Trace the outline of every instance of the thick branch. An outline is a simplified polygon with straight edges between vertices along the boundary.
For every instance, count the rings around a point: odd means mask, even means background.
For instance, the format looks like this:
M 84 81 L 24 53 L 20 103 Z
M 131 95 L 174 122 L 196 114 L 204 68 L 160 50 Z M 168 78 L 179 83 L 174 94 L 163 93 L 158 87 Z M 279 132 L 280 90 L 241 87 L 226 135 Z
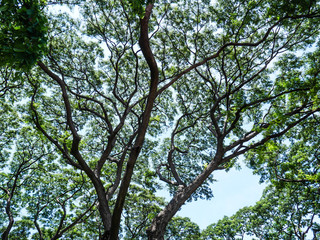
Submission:
M 267 29 L 266 33 L 264 35 L 259 41 L 255 42 L 232 42 L 226 43 L 218 49 L 215 53 L 208 57 L 194 64 L 182 71 L 178 74 L 168 83 L 158 90 L 158 95 L 161 95 L 160 94 L 171 86 L 184 75 L 197 68 L 216 58 L 227 48 L 231 46 L 235 47 L 239 46 L 246 47 L 254 47 L 258 46 L 267 40 L 268 37 L 274 28 L 280 25 L 284 20 L 291 19 L 292 19 L 315 18 L 320 16 L 320 15 L 314 14 L 309 14 L 305 15 L 287 16 L 286 16 L 280 19 L 275 23 Z
M 277 138 L 283 135 L 296 126 L 305 120 L 314 113 L 319 111 L 320 109 L 320 108 L 318 108 L 314 110 L 309 112 L 299 119 L 289 124 L 281 131 L 277 133 L 271 134 L 265 137 L 259 141 L 255 143 L 252 144 L 244 149 L 233 153 L 223 158 L 222 162 L 220 163 L 224 163 L 229 161 L 234 158 L 247 152 L 248 150 L 257 148 L 258 147 L 264 144 L 271 139 Z M 229 145 L 228 150 L 231 150 L 230 146 Z M 257 132 L 253 132 L 254 135 L 255 134 Z M 243 140 L 238 140 L 240 141 L 239 143 Z
M 78 153 L 78 149 L 80 141 L 80 136 L 79 136 L 73 121 L 71 104 L 70 103 L 69 98 L 67 92 L 66 86 L 62 79 L 57 75 L 47 68 L 47 66 L 43 63 L 39 61 L 38 66 L 50 77 L 55 81 L 57 82 L 60 87 L 62 91 L 62 95 L 65 106 L 67 119 L 67 123 L 71 131 L 73 136 L 73 140 L 71 152 L 76 156 L 80 153 Z
M 133 146 L 127 163 L 125 172 L 119 191 L 112 218 L 112 224 L 110 234 L 110 240 L 117 240 L 120 225 L 121 215 L 123 208 L 126 195 L 130 184 L 133 171 L 136 161 L 139 155 L 144 141 L 155 99 L 157 95 L 157 89 L 159 78 L 159 72 L 157 64 L 151 49 L 149 40 L 148 31 L 148 25 L 151 13 L 152 13 L 153 4 L 147 5 L 144 18 L 140 20 L 140 37 L 139 42 L 142 52 L 150 70 L 150 88 L 145 109 L 142 117 L 142 121 L 138 129 L 138 133 L 137 137 Z
M 172 199 L 167 205 L 153 220 L 151 225 L 147 231 L 148 237 L 149 240 L 163 240 L 165 229 L 168 223 L 171 219 L 177 212 L 185 202 L 196 190 L 209 176 L 213 171 L 219 167 L 219 163 L 224 155 L 223 144 L 222 139 L 218 139 L 217 149 L 216 154 L 214 158 L 203 171 L 203 172 L 196 177 L 195 180 L 186 187 L 180 187 L 177 192 Z
M 92 169 L 88 165 L 84 159 L 79 151 L 80 136 L 78 134 L 75 126 L 73 122 L 72 114 L 72 110 L 71 106 L 67 92 L 66 85 L 62 79 L 57 75 L 47 68 L 45 64 L 39 61 L 38 64 L 39 67 L 60 86 L 62 92 L 62 96 L 64 101 L 67 118 L 67 123 L 72 133 L 73 139 L 71 151 L 71 154 L 75 157 L 82 168 L 88 176 L 92 182 L 94 186 L 98 196 L 99 204 L 99 210 L 103 223 L 105 229 L 110 229 L 111 223 L 111 215 L 108 203 L 106 198 L 106 194 L 105 189 L 101 180 L 97 177 Z

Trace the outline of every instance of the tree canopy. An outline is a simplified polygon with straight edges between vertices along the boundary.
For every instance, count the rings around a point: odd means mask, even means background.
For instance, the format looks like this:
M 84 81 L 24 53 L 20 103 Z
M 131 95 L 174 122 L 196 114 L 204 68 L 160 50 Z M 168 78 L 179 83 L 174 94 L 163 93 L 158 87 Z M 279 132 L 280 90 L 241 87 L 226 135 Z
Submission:
M 4 67 L 8 65 L 16 68 L 20 68 L 27 70 L 36 63 L 37 59 L 46 53 L 47 40 L 46 37 L 47 28 L 46 23 L 46 17 L 41 12 L 42 7 L 43 9 L 45 3 L 42 1 L 29 0 L 25 1 L 15 0 L 1 0 L 0 5 L 0 66 Z
M 137 0 L 105 1 L 99 0 L 50 2 L 1 0 L 0 5 L 0 99 L 1 110 L 0 128 L 1 168 L 0 185 L 3 210 L 0 214 L 0 227 L 3 239 L 147 239 L 195 239 L 203 237 L 197 225 L 188 219 L 175 216 L 182 205 L 198 198 L 209 199 L 214 197 L 210 185 L 214 180 L 212 172 L 219 170 L 227 170 L 237 165 L 238 156 L 245 156 L 247 163 L 262 179 L 272 183 L 256 206 L 242 210 L 233 217 L 226 217 L 203 232 L 209 237 L 212 228 L 217 239 L 232 239 L 247 234 L 265 239 L 281 232 L 283 239 L 303 238 L 310 229 L 318 230 L 315 219 L 319 214 L 319 137 L 320 11 L 319 1 L 311 0 L 216 0 L 147 1 Z M 156 194 L 159 189 L 167 190 L 171 196 L 169 203 Z M 293 192 L 299 193 L 295 199 Z

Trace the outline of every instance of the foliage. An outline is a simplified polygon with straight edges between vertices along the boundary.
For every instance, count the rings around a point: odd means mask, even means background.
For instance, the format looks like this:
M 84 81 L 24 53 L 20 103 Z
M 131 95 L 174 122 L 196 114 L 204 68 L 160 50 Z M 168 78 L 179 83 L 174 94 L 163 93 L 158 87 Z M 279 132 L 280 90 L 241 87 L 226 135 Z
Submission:
M 41 11 L 45 3 L 41 1 L 31 0 L 24 1 L 16 0 L 1 0 L 0 5 L 0 67 L 9 66 L 19 69 L 23 69 L 26 70 L 33 66 L 46 52 L 47 42 L 46 33 L 47 35 L 47 20 Z
M 240 209 L 236 214 L 230 217 L 225 217 L 216 223 L 209 226 L 202 233 L 202 239 L 243 239 L 244 236 L 249 236 L 255 239 L 306 239 L 307 234 L 312 235 L 316 238 L 320 234 L 315 230 L 318 225 L 317 219 L 320 215 L 320 211 L 318 203 L 320 201 L 318 192 L 311 189 L 301 184 L 297 184 L 287 183 L 285 187 L 280 190 L 271 185 L 267 187 L 261 199 L 253 206 Z
M 143 7 L 147 4 L 155 2 L 152 0 L 128 0 L 129 3 L 134 13 L 138 15 L 139 17 L 143 18 L 145 13 L 145 8 Z
M 178 217 L 174 217 L 169 224 L 166 231 L 165 238 L 165 239 L 170 240 L 186 240 L 199 239 L 200 235 L 200 229 L 198 225 L 190 220 L 189 218 Z
M 129 193 L 128 193 L 126 206 L 124 208 L 124 214 L 123 212 L 124 219 L 123 228 L 122 230 L 124 234 L 123 239 L 147 239 L 146 232 L 146 227 L 149 226 L 156 213 L 163 207 L 165 203 L 163 199 L 155 196 L 153 192 L 148 189 L 143 189 L 137 186 L 132 186 Z
M 223 169 L 228 170 L 237 164 L 238 157 L 245 154 L 251 167 L 265 179 L 271 179 L 279 190 L 264 194 L 272 202 L 274 197 L 282 198 L 276 210 L 264 203 L 246 213 L 248 218 L 260 211 L 287 217 L 288 211 L 285 207 L 293 191 L 299 192 L 303 208 L 297 210 L 294 227 L 286 221 L 275 224 L 267 220 L 252 222 L 251 230 L 242 228 L 241 216 L 226 218 L 212 227 L 219 238 L 237 238 L 268 225 L 261 233 L 270 236 L 284 227 L 293 229 L 311 227 L 308 213 L 318 209 L 310 203 L 317 200 L 314 194 L 319 184 L 319 62 L 319 3 L 315 1 L 280 1 L 226 0 L 213 2 L 207 0 L 155 1 L 113 1 L 91 0 L 70 3 L 78 13 L 72 15 L 68 10 L 59 12 L 49 5 L 40 12 L 41 2 L 28 2 L 31 8 L 19 2 L 2 1 L 1 6 L 14 20 L 13 24 L 3 21 L 0 38 L 5 44 L 0 78 L 1 118 L 0 146 L 1 150 L 1 198 L 6 209 L 0 213 L 3 238 L 20 236 L 28 238 L 51 239 L 115 239 L 119 236 L 128 239 L 198 238 L 199 228 L 188 219 L 174 217 L 184 203 L 200 198 L 209 199 L 214 196 L 210 186 L 213 181 L 212 172 Z M 156 193 L 161 188 L 170 194 L 172 200 L 165 202 Z M 40 62 L 39 58 L 44 52 L 47 26 L 48 52 Z M 30 21 L 25 22 L 29 14 L 37 15 Z M 37 67 L 24 69 L 36 62 Z M 19 37 L 10 39 L 9 33 Z M 282 182 L 297 183 L 288 186 Z
M 263 146 L 249 152 L 247 156 L 249 166 L 262 176 L 261 180 L 270 179 L 275 183 L 281 184 L 286 181 L 297 182 L 304 182 L 310 185 L 319 183 L 320 178 L 319 165 L 319 130 L 317 126 L 319 126 L 319 117 L 316 113 L 312 118 L 307 119 L 303 124 L 289 131 L 280 138 L 274 141 L 269 142 Z M 286 79 L 286 82 L 282 84 L 279 88 L 287 87 L 292 88 L 298 86 L 305 87 L 304 83 L 307 83 L 311 91 L 309 95 L 299 94 L 289 95 L 289 99 L 284 100 L 291 104 L 287 106 L 292 109 L 299 101 L 307 103 L 308 101 L 319 102 L 319 96 L 317 92 L 319 88 L 319 74 L 320 70 L 319 59 L 319 51 L 318 48 L 315 52 L 308 53 L 301 57 L 290 55 L 283 56 L 276 66 L 279 71 L 278 79 Z M 300 76 L 304 76 L 304 80 L 302 84 Z

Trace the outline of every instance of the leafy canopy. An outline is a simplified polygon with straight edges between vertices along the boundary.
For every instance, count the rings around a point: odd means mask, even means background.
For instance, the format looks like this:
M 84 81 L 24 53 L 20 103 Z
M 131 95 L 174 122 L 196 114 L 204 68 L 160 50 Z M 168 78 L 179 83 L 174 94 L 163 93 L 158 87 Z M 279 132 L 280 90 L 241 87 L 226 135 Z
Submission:
M 175 216 L 184 203 L 201 198 L 208 199 L 213 198 L 214 171 L 227 170 L 237 165 L 238 157 L 245 154 L 249 166 L 262 176 L 262 180 L 270 180 L 278 191 L 269 190 L 285 204 L 273 209 L 263 201 L 254 211 L 253 216 L 263 208 L 287 218 L 281 226 L 289 227 L 286 205 L 293 204 L 283 196 L 289 196 L 296 190 L 300 199 L 303 212 L 318 211 L 312 201 L 319 183 L 319 73 L 319 28 L 320 4 L 316 1 L 197 0 L 165 1 L 117 1 L 87 0 L 54 4 L 73 7 L 77 14 L 72 14 L 68 11 L 52 11 L 50 4 L 43 9 L 40 2 L 1 1 L 1 11 L 15 19 L 10 23 L 3 17 L 1 31 L 3 64 L 0 70 L 1 126 L 0 136 L 1 156 L 1 197 L 3 204 L 0 227 L 4 239 L 20 237 L 46 239 L 115 239 L 119 236 L 128 239 L 198 238 L 200 233 L 198 227 L 188 219 Z M 220 238 L 231 236 L 238 238 L 246 230 L 244 221 L 225 218 L 214 227 Z M 166 203 L 156 192 L 162 188 L 172 199 Z M 44 52 L 46 26 L 48 46 L 47 54 L 40 58 Z M 251 229 L 257 229 L 271 221 L 254 223 Z M 307 226 L 308 216 L 298 225 Z M 270 234 L 276 229 L 272 222 Z M 288 187 L 285 183 L 300 183 Z M 272 195 L 264 196 L 273 202 Z
M 23 1 L 17 0 L 1 0 L 0 5 L 0 67 L 9 66 L 19 69 L 28 69 L 32 66 L 46 53 L 47 45 L 47 18 L 43 13 L 44 1 L 32 0 Z

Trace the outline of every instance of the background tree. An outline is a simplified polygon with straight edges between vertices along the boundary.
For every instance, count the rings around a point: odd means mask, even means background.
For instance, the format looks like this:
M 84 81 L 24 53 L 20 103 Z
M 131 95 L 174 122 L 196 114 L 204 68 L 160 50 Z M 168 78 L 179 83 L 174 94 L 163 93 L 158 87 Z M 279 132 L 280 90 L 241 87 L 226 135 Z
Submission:
M 319 27 L 319 3 L 315 1 L 225 1 L 156 1 L 95 1 L 76 2 L 79 12 L 76 16 L 47 10 L 48 28 L 48 53 L 42 60 L 38 57 L 37 65 L 29 71 L 16 69 L 13 75 L 7 74 L 1 80 L 5 93 L 1 95 L 3 101 L 11 97 L 14 101 L 7 105 L 21 117 L 20 126 L 36 129 L 48 151 L 42 151 L 37 147 L 33 155 L 38 167 L 32 185 L 23 185 L 28 205 L 27 219 L 33 221 L 39 238 L 78 237 L 82 232 L 85 238 L 117 239 L 120 231 L 127 237 L 141 236 L 143 227 L 136 224 L 138 220 L 149 225 L 146 233 L 149 239 L 162 239 L 171 232 L 170 221 L 186 201 L 199 198 L 211 198 L 212 171 L 223 169 L 230 169 L 236 162 L 238 156 L 248 153 L 253 167 L 256 163 L 258 168 L 273 161 L 263 157 L 265 146 L 271 150 L 275 142 L 282 141 L 292 133 L 318 117 L 319 105 L 319 64 L 317 56 Z M 155 178 L 156 174 L 166 187 L 173 198 L 166 204 L 152 194 L 160 187 Z M 137 202 L 137 209 L 147 210 L 151 214 L 141 211 L 137 221 L 129 207 L 132 202 Z M 298 57 L 297 50 L 312 52 L 307 56 Z M 31 229 L 30 221 L 17 230 Z M 47 152 L 55 157 L 43 156 L 43 163 L 39 156 Z M 144 204 L 142 195 L 147 195 L 149 203 Z M 270 65 L 279 61 L 275 69 Z M 310 175 L 306 166 L 305 177 Z M 15 145 L 11 144 L 11 151 L 15 150 Z M 13 87 L 19 82 L 19 89 Z M 22 135 L 16 135 L 23 141 Z
M 311 189 L 299 184 L 286 183 L 284 188 L 279 189 L 271 185 L 267 187 L 261 199 L 254 206 L 241 209 L 234 215 L 230 217 L 225 217 L 214 224 L 210 225 L 203 231 L 201 235 L 203 239 L 243 239 L 244 235 L 254 237 L 254 239 L 309 239 L 313 234 L 313 239 L 317 239 L 319 234 L 316 230 L 318 225 L 317 220 L 319 216 L 319 194 L 311 191 Z
M 188 218 L 178 217 L 174 217 L 170 222 L 166 230 L 165 239 L 172 240 L 179 240 L 177 239 L 186 240 L 199 239 L 200 237 L 200 230 L 199 226 L 195 223 L 194 223 Z
M 231 240 L 235 240 L 244 239 L 244 237 L 246 233 L 246 223 L 243 221 L 247 220 L 245 215 L 243 215 L 245 212 L 247 208 L 244 208 L 239 210 L 236 214 L 230 217 L 225 216 L 223 219 L 221 219 L 216 223 L 210 225 L 205 229 L 201 232 L 201 239 L 209 240 L 210 239 L 217 240 L 224 239 Z

